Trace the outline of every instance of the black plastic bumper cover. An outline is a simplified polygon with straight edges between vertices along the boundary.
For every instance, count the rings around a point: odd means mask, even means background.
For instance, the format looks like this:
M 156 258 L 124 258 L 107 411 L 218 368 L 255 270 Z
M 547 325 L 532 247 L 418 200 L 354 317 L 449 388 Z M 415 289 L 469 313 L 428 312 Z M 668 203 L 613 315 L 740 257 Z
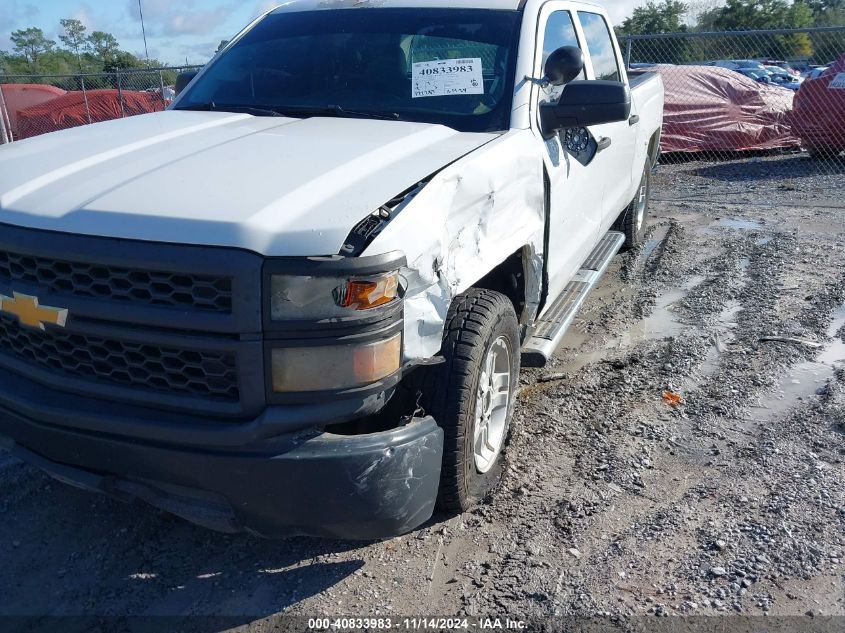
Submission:
M 138 498 L 196 523 L 222 531 L 246 531 L 270 538 L 298 534 L 335 538 L 376 539 L 408 532 L 428 520 L 433 512 L 439 481 L 444 434 L 431 417 L 419 418 L 397 429 L 368 435 L 342 436 L 310 431 L 276 437 L 236 449 L 204 449 L 145 443 L 109 435 L 85 433 L 68 428 L 43 425 L 0 407 L 0 446 L 64 482 L 123 498 Z

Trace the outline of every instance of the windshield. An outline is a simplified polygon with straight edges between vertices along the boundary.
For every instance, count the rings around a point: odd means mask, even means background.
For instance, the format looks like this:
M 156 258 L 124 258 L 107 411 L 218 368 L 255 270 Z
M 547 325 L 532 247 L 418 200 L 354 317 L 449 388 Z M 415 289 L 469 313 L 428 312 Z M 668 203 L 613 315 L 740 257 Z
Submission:
M 460 131 L 483 132 L 509 129 L 514 82 L 514 70 L 520 13 L 512 10 L 409 9 L 350 9 L 279 13 L 267 16 L 217 59 L 176 103 L 174 109 L 212 109 L 295 116 L 366 116 L 443 124 Z

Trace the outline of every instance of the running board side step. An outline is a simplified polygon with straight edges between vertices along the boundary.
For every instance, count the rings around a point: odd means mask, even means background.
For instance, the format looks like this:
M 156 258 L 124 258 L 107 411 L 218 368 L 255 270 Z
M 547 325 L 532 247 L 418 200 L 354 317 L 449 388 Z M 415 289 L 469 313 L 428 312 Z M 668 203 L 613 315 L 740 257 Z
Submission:
M 528 367 L 543 367 L 554 353 L 587 297 L 604 273 L 615 255 L 619 252 L 625 240 L 624 233 L 611 231 L 604 236 L 586 260 L 579 271 L 538 321 L 522 348 L 522 365 Z

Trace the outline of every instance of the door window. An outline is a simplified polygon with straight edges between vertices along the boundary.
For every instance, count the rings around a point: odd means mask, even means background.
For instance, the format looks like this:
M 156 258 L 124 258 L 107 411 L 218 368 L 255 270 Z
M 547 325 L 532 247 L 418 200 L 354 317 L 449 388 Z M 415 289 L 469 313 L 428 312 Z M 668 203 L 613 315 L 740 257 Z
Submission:
M 578 11 L 578 15 L 585 35 L 586 45 L 590 55 L 596 79 L 617 81 L 621 80 L 615 49 L 610 31 L 604 18 L 598 14 Z
M 543 39 L 543 52 L 541 69 L 545 69 L 545 64 L 550 54 L 562 46 L 572 46 L 580 48 L 572 17 L 569 11 L 557 11 L 550 14 L 547 21 Z M 545 100 L 554 100 L 559 98 L 563 86 L 557 86 L 549 89 L 549 94 Z M 582 72 L 576 79 L 584 79 L 586 73 Z

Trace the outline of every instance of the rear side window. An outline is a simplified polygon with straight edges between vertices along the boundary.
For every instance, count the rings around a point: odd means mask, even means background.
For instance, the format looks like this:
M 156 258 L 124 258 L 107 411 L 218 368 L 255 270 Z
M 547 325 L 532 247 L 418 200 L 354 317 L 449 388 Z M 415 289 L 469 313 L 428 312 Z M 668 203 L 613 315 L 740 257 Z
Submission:
M 621 80 L 617 59 L 612 37 L 605 19 L 599 14 L 578 11 L 578 15 L 585 35 L 586 45 L 591 57 L 596 79 L 617 81 Z

